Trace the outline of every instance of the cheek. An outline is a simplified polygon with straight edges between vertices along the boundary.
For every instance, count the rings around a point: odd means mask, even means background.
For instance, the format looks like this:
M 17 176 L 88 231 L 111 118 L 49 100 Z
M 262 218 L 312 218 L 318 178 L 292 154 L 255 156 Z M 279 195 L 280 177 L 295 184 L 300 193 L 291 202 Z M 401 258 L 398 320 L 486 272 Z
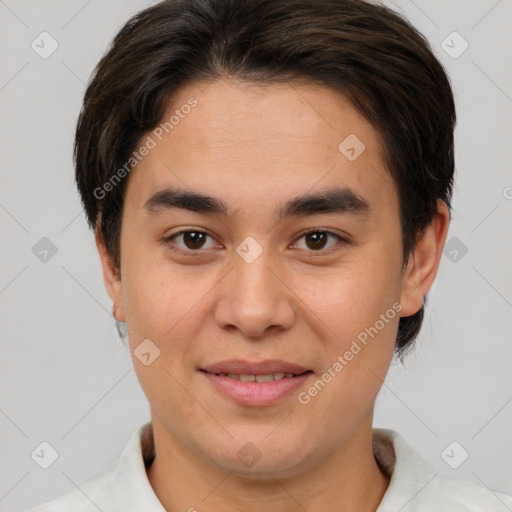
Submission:
M 366 401 L 368 396 L 376 394 L 384 379 L 393 355 L 401 308 L 399 303 L 400 295 L 399 259 L 395 253 L 385 251 L 383 247 L 378 250 L 361 251 L 357 258 L 347 260 L 342 267 L 329 269 L 329 275 L 315 276 L 306 275 L 296 280 L 295 286 L 300 287 L 299 295 L 304 301 L 303 313 L 315 327 L 318 339 L 322 341 L 327 356 L 324 362 L 326 370 L 338 361 L 336 368 L 331 370 L 337 375 L 336 382 L 331 389 L 347 399 L 357 409 L 358 400 Z
M 396 282 L 380 280 L 379 276 L 370 272 L 355 271 L 350 274 L 344 273 L 343 277 L 323 282 L 316 281 L 316 292 L 310 295 L 306 303 L 305 314 L 316 324 L 317 338 L 322 342 L 325 353 L 320 379 L 324 378 L 330 382 L 318 396 L 316 408 L 329 409 L 333 422 L 346 422 L 350 417 L 354 424 L 370 411 L 387 373 L 393 354 L 398 326 L 400 309 L 398 287 Z M 316 393 L 315 389 L 310 389 L 312 395 Z
M 363 329 L 372 325 L 379 319 L 380 315 L 386 313 L 400 297 L 400 279 L 391 277 L 397 274 L 392 265 L 378 265 L 376 261 L 368 260 L 366 265 L 362 257 L 358 262 L 338 268 L 329 269 L 329 274 L 305 274 L 295 279 L 294 289 L 307 307 L 324 325 L 326 329 L 337 336 L 341 340 L 356 336 Z
M 173 366 L 182 360 L 180 353 L 184 353 L 191 339 L 193 339 L 204 324 L 204 313 L 211 291 L 218 279 L 217 273 L 205 270 L 200 275 L 197 267 L 181 268 L 170 265 L 168 261 L 162 260 L 149 261 L 147 257 L 137 259 L 137 254 L 134 252 L 123 276 L 123 285 L 128 331 L 131 335 L 130 343 L 134 345 L 146 338 L 152 339 L 172 362 Z
M 132 327 L 141 329 L 150 325 L 157 327 L 159 323 L 171 313 L 170 303 L 174 302 L 179 307 L 181 302 L 173 301 L 173 296 L 180 293 L 181 280 L 171 275 L 166 267 L 165 263 L 157 254 L 161 249 L 148 247 L 144 244 L 136 244 L 131 233 L 125 236 L 122 254 L 127 255 L 123 260 L 122 272 L 123 282 L 123 292 L 127 316 L 127 321 L 132 323 Z

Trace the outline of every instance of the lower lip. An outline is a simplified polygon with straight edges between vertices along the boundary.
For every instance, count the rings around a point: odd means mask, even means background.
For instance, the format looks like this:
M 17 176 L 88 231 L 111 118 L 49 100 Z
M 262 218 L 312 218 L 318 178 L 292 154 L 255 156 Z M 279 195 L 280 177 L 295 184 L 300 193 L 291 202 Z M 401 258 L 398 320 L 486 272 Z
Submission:
M 275 404 L 298 389 L 312 374 L 311 372 L 289 378 L 266 382 L 245 382 L 233 379 L 226 376 L 221 376 L 203 371 L 202 372 L 215 388 L 223 393 L 240 405 L 253 406 L 267 406 Z

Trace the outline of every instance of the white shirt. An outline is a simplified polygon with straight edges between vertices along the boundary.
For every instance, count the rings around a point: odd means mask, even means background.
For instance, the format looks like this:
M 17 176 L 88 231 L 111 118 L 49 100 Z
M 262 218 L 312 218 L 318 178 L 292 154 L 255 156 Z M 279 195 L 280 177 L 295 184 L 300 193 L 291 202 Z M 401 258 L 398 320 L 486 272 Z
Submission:
M 392 430 L 373 428 L 373 453 L 381 469 L 391 477 L 388 488 L 376 512 L 512 512 L 512 497 L 497 493 L 479 485 L 445 475 L 428 463 L 404 441 L 400 434 Z M 26 512 L 110 512 L 166 512 L 154 492 L 146 474 L 146 466 L 150 465 L 154 457 L 153 435 L 151 421 L 136 429 L 121 455 L 105 470 L 87 482 L 51 501 L 32 509 Z M 190 504 L 199 510 L 201 504 Z

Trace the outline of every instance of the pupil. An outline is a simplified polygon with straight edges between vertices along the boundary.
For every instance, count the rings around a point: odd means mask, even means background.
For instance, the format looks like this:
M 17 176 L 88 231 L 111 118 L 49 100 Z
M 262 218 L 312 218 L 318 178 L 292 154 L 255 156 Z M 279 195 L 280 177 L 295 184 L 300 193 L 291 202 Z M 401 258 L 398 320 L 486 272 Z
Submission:
M 327 238 L 325 233 L 324 233 L 316 232 L 318 233 L 314 233 L 307 235 L 307 240 L 312 241 L 312 246 L 308 244 L 309 247 L 313 249 L 317 249 L 322 248 L 325 246 L 326 240 Z
M 188 248 L 199 248 L 203 245 L 204 239 L 204 234 L 200 232 L 187 232 L 184 236 L 185 244 L 186 244 Z

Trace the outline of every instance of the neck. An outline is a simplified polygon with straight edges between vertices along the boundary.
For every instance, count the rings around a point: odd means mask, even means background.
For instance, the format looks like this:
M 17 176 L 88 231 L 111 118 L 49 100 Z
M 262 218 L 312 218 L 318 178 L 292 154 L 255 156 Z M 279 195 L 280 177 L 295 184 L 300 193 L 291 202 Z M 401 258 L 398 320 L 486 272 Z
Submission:
M 351 437 L 328 456 L 305 471 L 296 473 L 292 476 L 281 477 L 268 473 L 265 478 L 256 479 L 244 477 L 222 468 L 206 458 L 181 445 L 168 429 L 155 416 L 152 421 L 156 455 L 152 465 L 147 469 L 148 478 L 159 500 L 167 511 L 211 512 L 220 510 L 260 512 L 268 512 L 270 503 L 272 512 L 294 512 L 300 509 L 315 512 L 329 510 L 335 502 L 337 509 L 358 512 L 376 512 L 389 483 L 389 478 L 381 472 L 374 458 L 372 448 L 371 414 Z

